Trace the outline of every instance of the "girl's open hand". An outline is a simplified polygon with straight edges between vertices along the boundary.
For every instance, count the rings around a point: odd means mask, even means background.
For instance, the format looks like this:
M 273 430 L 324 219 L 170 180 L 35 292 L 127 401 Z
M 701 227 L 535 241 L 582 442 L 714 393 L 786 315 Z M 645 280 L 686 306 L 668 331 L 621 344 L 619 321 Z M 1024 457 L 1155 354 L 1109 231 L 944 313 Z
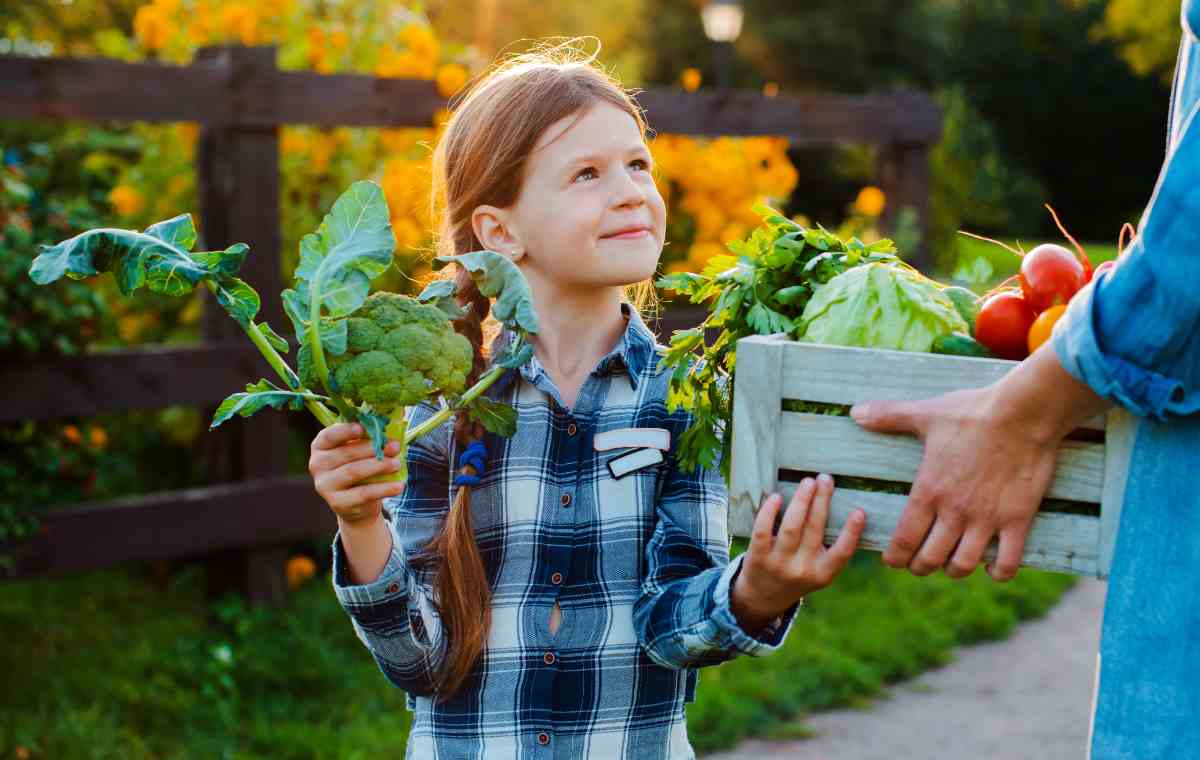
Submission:
M 404 482 L 388 482 L 358 485 L 363 479 L 376 475 L 394 472 L 400 468 L 400 462 L 393 456 L 401 450 L 398 441 L 389 441 L 385 449 L 385 457 L 382 461 L 375 457 L 371 441 L 364 436 L 361 426 L 351 423 L 339 423 L 321 430 L 312 442 L 310 450 L 309 471 L 313 477 L 315 489 L 338 517 L 347 522 L 356 522 L 378 517 L 382 510 L 382 500 L 403 493 Z
M 822 474 L 818 479 L 805 478 L 799 485 L 782 519 L 776 535 L 774 528 L 783 500 L 779 494 L 773 494 L 764 501 L 755 519 L 751 540 L 740 572 L 731 591 L 731 601 L 735 616 L 747 631 L 758 631 L 808 594 L 829 586 L 853 556 L 866 524 L 866 513 L 860 509 L 853 513 L 835 543 L 826 550 L 824 538 L 834 485 L 833 478 Z

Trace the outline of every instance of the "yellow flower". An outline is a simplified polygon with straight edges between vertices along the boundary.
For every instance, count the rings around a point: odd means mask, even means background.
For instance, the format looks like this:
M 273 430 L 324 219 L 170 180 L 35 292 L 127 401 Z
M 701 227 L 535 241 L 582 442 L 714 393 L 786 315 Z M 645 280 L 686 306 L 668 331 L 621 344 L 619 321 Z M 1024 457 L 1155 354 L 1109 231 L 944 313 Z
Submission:
M 779 85 L 774 82 L 768 82 L 764 84 L 763 91 L 764 96 L 771 98 L 776 97 L 779 93 Z
M 105 429 L 98 427 L 91 427 L 89 430 L 89 439 L 92 446 L 97 449 L 103 449 L 107 444 L 109 439 Z
M 398 248 L 412 248 L 421 244 L 425 238 L 424 230 L 411 219 L 406 217 L 392 218 L 392 226 Z
M 666 273 L 691 272 L 691 265 L 687 259 L 683 259 L 681 260 L 676 260 L 668 263 L 666 269 Z
M 189 149 L 193 147 L 198 139 L 199 125 L 194 122 L 182 122 L 175 125 L 176 134 L 180 141 Z
M 447 64 L 438 69 L 436 75 L 436 82 L 439 93 L 446 98 L 450 98 L 462 89 L 469 80 L 470 74 L 464 66 L 457 64 Z
M 280 143 L 281 152 L 285 154 L 299 154 L 304 152 L 307 147 L 307 139 L 303 133 L 291 128 L 284 128 L 282 137 Z
M 433 122 L 434 126 L 440 128 L 446 126 L 453 116 L 453 111 L 449 109 L 443 108 L 437 110 L 434 115 Z
M 702 79 L 701 72 L 696 68 L 690 67 L 683 70 L 680 80 L 684 90 L 690 92 L 697 90 L 700 86 Z
M 727 225 L 722 231 L 719 238 L 724 242 L 739 241 L 743 239 L 747 236 L 748 232 L 747 228 L 743 225 L 735 221 Z
M 297 555 L 287 560 L 285 572 L 289 588 L 295 590 L 315 575 L 316 571 L 315 562 L 309 557 L 302 555 Z
M 140 212 L 145 206 L 145 200 L 139 191 L 131 186 L 122 184 L 115 187 L 110 191 L 108 199 L 118 213 L 123 216 L 131 216 Z
M 245 45 L 256 45 L 260 40 L 259 19 L 256 11 L 242 4 L 238 3 L 229 5 L 222 9 L 221 16 L 221 23 L 224 33 L 228 36 L 237 37 Z
M 388 77 L 418 79 L 432 79 L 434 74 L 434 65 L 432 61 L 423 58 L 409 51 L 401 52 L 386 47 L 381 54 L 375 69 L 375 74 L 380 77 Z
M 339 51 L 347 47 L 349 40 L 349 34 L 343 29 L 337 29 L 330 34 L 328 40 L 331 47 Z
M 167 190 L 168 195 L 174 197 L 180 196 L 192 187 L 192 177 L 190 173 L 185 173 L 174 176 L 168 181 Z
M 867 186 L 862 189 L 858 195 L 854 203 L 855 210 L 862 214 L 873 217 L 878 216 L 883 212 L 886 206 L 886 195 L 880 188 L 873 186 Z
M 65 425 L 62 430 L 62 434 L 67 440 L 73 444 L 79 444 L 82 440 L 82 435 L 78 427 L 74 425 Z
M 724 247 L 718 243 L 710 242 L 701 242 L 693 244 L 689 251 L 688 258 L 688 263 L 695 269 L 692 271 L 701 271 L 710 258 L 719 255 L 724 254 L 726 251 Z
M 156 5 L 147 5 L 139 8 L 135 14 L 134 25 L 135 36 L 142 45 L 151 50 L 160 50 L 167 44 L 171 31 L 168 18 L 162 8 Z
M 400 34 L 400 40 L 408 49 L 413 54 L 432 63 L 437 59 L 440 47 L 432 31 L 428 26 L 416 22 L 405 27 Z
M 328 168 L 337 146 L 333 136 L 323 133 L 318 133 L 314 138 L 311 144 L 311 165 L 316 173 L 324 173 Z

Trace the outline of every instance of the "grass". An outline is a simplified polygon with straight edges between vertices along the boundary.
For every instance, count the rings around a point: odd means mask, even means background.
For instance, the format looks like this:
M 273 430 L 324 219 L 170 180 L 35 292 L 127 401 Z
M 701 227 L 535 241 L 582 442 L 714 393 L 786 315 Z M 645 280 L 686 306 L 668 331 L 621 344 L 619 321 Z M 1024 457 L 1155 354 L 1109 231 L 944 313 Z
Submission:
M 161 580 L 140 565 L 62 578 L 32 580 L 0 586 L 0 684 L 0 758 L 20 756 L 18 746 L 31 758 L 120 758 L 129 760 L 204 757 L 237 758 L 359 758 L 401 755 L 410 721 L 402 692 L 388 685 L 351 630 L 323 575 L 296 592 L 285 610 L 251 610 L 233 596 L 206 603 L 202 567 L 192 564 Z M 833 587 L 808 599 L 783 649 L 766 658 L 742 658 L 702 671 L 698 699 L 688 710 L 689 735 L 700 752 L 727 747 L 745 736 L 804 736 L 803 713 L 841 705 L 858 705 L 884 691 L 886 685 L 952 660 L 955 645 L 1006 636 L 1020 619 L 1043 615 L 1074 580 L 1070 577 L 1023 570 L 1012 584 L 994 584 L 982 572 L 960 583 L 941 576 L 920 579 L 882 566 L 876 553 L 860 553 Z

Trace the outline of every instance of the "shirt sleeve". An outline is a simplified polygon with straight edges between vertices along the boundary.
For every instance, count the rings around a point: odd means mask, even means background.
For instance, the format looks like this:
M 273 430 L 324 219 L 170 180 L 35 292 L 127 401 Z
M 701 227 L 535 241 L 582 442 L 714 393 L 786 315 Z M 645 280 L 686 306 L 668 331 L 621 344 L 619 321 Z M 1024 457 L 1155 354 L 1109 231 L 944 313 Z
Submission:
M 650 658 L 662 666 L 677 669 L 715 665 L 741 654 L 760 656 L 775 651 L 784 641 L 794 619 L 798 603 L 766 627 L 757 637 L 748 633 L 738 624 L 730 605 L 730 588 L 741 568 L 743 556 L 729 562 L 728 507 L 727 489 L 719 473 L 719 463 L 693 473 L 681 472 L 673 455 L 656 511 L 657 523 L 645 551 L 647 570 L 634 611 L 634 622 L 639 642 Z
M 431 537 L 448 510 L 448 448 L 449 424 L 411 443 L 407 451 L 408 483 L 402 495 L 384 501 L 393 543 L 391 554 L 377 580 L 359 585 L 350 584 L 340 532 L 333 541 L 333 587 L 338 600 L 350 618 L 355 631 L 389 681 L 414 696 L 428 696 L 434 693 L 447 648 L 427 576 L 410 561 Z M 437 411 L 431 406 L 422 405 L 408 409 L 409 427 L 422 423 Z
M 1056 325 L 1052 339 L 1052 348 L 1067 371 L 1103 397 L 1121 405 L 1140 416 L 1160 420 L 1200 412 L 1200 124 L 1196 124 L 1198 104 L 1193 104 L 1160 176 L 1135 241 L 1114 271 L 1097 278 L 1072 300 L 1065 318 Z

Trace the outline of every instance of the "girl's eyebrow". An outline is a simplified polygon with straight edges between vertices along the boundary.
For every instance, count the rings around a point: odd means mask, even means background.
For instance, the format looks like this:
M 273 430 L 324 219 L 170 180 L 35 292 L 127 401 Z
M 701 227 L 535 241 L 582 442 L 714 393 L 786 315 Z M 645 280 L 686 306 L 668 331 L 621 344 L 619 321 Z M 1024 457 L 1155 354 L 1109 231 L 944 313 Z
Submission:
M 565 165 L 568 167 L 573 167 L 580 164 L 591 163 L 602 163 L 605 159 L 607 155 L 599 154 L 588 154 L 590 155 L 579 156 L 572 159 Z M 641 154 L 650 155 L 648 148 L 643 144 L 639 144 L 628 148 L 623 152 L 627 155 Z

